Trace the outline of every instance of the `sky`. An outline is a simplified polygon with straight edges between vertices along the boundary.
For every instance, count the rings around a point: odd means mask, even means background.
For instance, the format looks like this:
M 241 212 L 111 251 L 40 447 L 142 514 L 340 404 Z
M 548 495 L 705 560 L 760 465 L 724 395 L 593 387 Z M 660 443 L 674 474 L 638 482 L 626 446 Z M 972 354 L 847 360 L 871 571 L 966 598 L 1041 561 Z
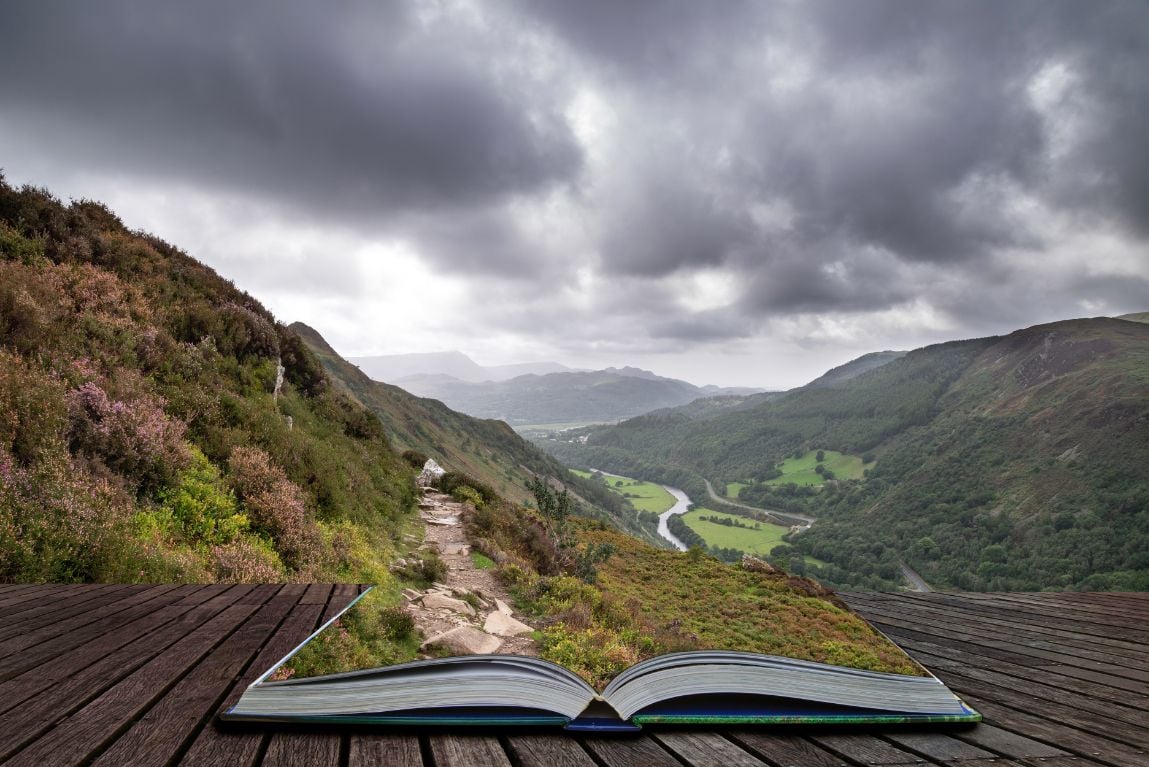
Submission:
M 43 186 L 62 199 L 97 199 L 111 206 L 130 227 L 151 231 L 215 268 L 286 321 L 306 321 L 345 356 L 459 350 L 485 365 L 551 360 L 586 369 L 630 364 L 698 383 L 786 389 L 866 352 L 996 334 L 1058 319 L 1149 311 L 1149 4 L 1139 0 L 749 2 L 537 0 L 476 2 L 124 1 L 34 3 L 0 0 L 0 167 L 10 183 Z

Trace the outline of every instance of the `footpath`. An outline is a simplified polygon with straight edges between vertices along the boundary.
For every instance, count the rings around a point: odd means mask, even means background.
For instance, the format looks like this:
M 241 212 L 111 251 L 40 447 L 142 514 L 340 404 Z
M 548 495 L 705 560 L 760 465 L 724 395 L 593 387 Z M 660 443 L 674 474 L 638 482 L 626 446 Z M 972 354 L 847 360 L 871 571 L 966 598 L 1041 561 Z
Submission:
M 420 549 L 434 551 L 448 566 L 444 580 L 423 591 L 404 589 L 405 606 L 425 640 L 420 649 L 428 657 L 480 654 L 499 654 L 537 656 L 537 645 L 530 636 L 534 629 L 515 618 L 509 595 L 490 569 L 476 568 L 464 530 L 464 518 L 472 511 L 471 507 L 431 488 L 426 488 L 419 504 L 421 518 L 425 524 L 425 537 Z M 396 563 L 400 567 L 407 563 L 401 560 Z

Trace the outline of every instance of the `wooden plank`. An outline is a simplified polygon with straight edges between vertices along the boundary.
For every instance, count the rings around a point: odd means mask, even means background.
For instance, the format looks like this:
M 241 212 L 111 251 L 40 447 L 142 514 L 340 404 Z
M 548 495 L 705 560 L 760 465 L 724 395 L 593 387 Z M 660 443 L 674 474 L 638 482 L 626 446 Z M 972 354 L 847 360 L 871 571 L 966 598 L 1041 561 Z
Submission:
M 12 757 L 10 764 L 40 767 L 45 764 L 67 764 L 89 760 L 112 740 L 118 731 L 142 713 L 158 697 L 258 608 L 254 605 L 233 604 L 216 616 L 72 715 L 44 733 Z M 234 601 L 251 589 L 237 590 L 217 598 Z
M 639 738 L 587 738 L 584 743 L 597 759 L 608 767 L 631 767 L 636 764 L 646 767 L 681 767 L 681 763 L 649 736 L 644 736 Z
M 811 736 L 811 740 L 827 750 L 839 755 L 853 764 L 886 766 L 916 764 L 922 764 L 925 760 L 920 756 L 898 748 L 887 742 L 871 735 L 860 733 L 828 734 Z
M 1112 629 L 1097 629 L 1106 633 L 1103 637 L 1073 629 L 1082 625 L 1048 619 L 1035 619 L 1027 614 L 1015 614 L 1010 618 L 1001 618 L 987 615 L 980 611 L 967 610 L 914 599 L 898 602 L 887 600 L 872 604 L 875 609 L 886 609 L 916 620 L 929 616 L 936 623 L 958 628 L 963 631 L 986 634 L 993 633 L 1027 639 L 1027 643 L 1109 663 L 1131 663 L 1141 666 L 1149 664 L 1149 647 L 1144 642 L 1115 638 Z M 1130 638 L 1137 638 L 1136 633 L 1131 633 Z
M 332 591 L 332 584 L 318 583 L 311 584 L 300 600 L 300 604 L 313 604 L 326 605 Z
M 938 672 L 938 676 L 954 691 L 963 697 L 976 698 L 978 702 L 972 704 L 983 714 L 987 713 L 980 707 L 987 701 L 1038 715 L 1058 724 L 1065 729 L 1077 729 L 1137 748 L 1149 748 L 1149 731 L 1114 720 L 1106 716 L 1090 713 L 1054 702 L 1036 699 L 996 686 L 958 676 L 948 672 Z M 992 722 L 1009 730 L 1029 734 L 1012 726 L 1007 722 Z M 1055 739 L 1051 742 L 1065 748 L 1069 748 Z
M 734 743 L 716 732 L 694 731 L 668 732 L 651 733 L 654 738 L 688 764 L 697 767 L 761 767 L 764 762 Z
M 199 765 L 217 767 L 228 765 L 247 765 L 253 762 L 265 739 L 264 735 L 251 728 L 226 728 L 213 718 L 200 731 L 181 763 L 185 765 Z M 295 604 L 287 618 L 246 670 L 217 708 L 216 713 L 221 712 L 234 704 L 248 685 L 296 646 L 313 631 L 320 614 L 320 606 Z M 305 589 L 299 588 L 289 593 L 296 600 Z M 296 588 L 290 584 L 284 590 Z
M 61 588 L 72 588 L 68 586 L 61 586 L 57 584 L 37 584 L 23 586 L 13 593 L 0 595 L 0 616 L 5 616 L 13 612 L 23 609 L 17 605 L 27 602 L 33 602 L 43 596 L 54 593 Z M 76 584 L 75 588 L 91 587 L 85 584 Z
M 429 744 L 435 767 L 511 767 L 511 762 L 498 739 L 492 736 L 463 734 L 437 734 L 429 736 Z
M 322 617 L 322 622 L 329 620 L 346 607 L 359 593 L 357 587 L 352 584 L 335 584 L 325 610 Z
M 583 749 L 575 739 L 566 735 L 554 734 L 514 736 L 507 739 L 509 749 L 519 767 L 595 767 L 595 762 Z
M 98 605 L 113 602 L 125 595 L 147 587 L 141 586 L 117 585 L 104 585 L 97 587 L 85 585 L 72 588 L 63 588 L 48 593 L 37 599 L 22 604 L 23 610 L 5 614 L 0 625 L 0 640 L 24 633 L 31 629 L 61 620 L 63 616 L 90 611 Z
M 147 661 L 155 654 L 188 633 L 188 627 L 198 625 L 217 614 L 225 605 L 196 611 L 192 606 L 168 604 L 161 607 L 50 664 L 39 666 L 0 684 L 0 713 L 19 706 L 19 711 L 6 716 L 9 723 L 18 718 L 23 724 L 19 731 L 24 732 L 39 724 L 43 726 L 77 708 Z M 1 755 L 11 748 L 8 738 L 16 733 L 11 727 L 7 733 L 0 733 Z
M 1090 621 L 1066 620 L 1063 612 L 1059 617 L 1034 620 L 1031 611 L 1020 612 L 994 603 L 983 603 L 968 599 L 940 598 L 926 601 L 910 597 L 907 601 L 925 603 L 931 608 L 931 614 L 953 616 L 983 626 L 997 626 L 1006 629 L 1021 629 L 1036 632 L 1071 646 L 1083 646 L 1089 649 L 1105 647 L 1110 653 L 1143 660 L 1149 659 L 1149 647 L 1142 641 L 1132 641 L 1113 638 L 1108 628 L 1097 625 Z
M 898 732 L 891 732 L 883 735 L 889 740 L 900 747 L 928 758 L 942 762 L 981 759 L 994 759 L 997 755 L 978 746 L 958 739 L 947 734 L 936 733 Z
M 1005 688 L 1040 699 L 1055 701 L 1096 713 L 1107 714 L 1134 726 L 1149 727 L 1149 701 L 1144 694 L 1136 698 L 1119 689 L 1025 667 L 1016 667 L 955 649 L 900 638 L 903 646 L 934 671 L 943 670 Z
M 1070 756 L 1066 751 L 992 725 L 983 723 L 967 731 L 956 733 L 956 737 L 1007 757 L 1023 759 L 1032 758 L 1045 758 L 1057 756 Z
M 339 735 L 317 735 L 280 732 L 271 740 L 262 762 L 263 767 L 338 767 L 340 763 L 341 739 Z
M 975 702 L 977 709 L 994 725 L 1058 747 L 1075 755 L 1114 767 L 1146 767 L 1149 761 L 1145 750 L 1114 741 L 1096 734 L 1066 726 L 1060 722 L 1044 718 L 1026 711 L 1009 707 L 986 698 L 979 698 Z
M 849 767 L 843 758 L 827 750 L 810 740 L 797 736 L 755 731 L 739 731 L 730 734 L 732 738 L 748 750 L 767 760 L 773 764 L 808 767 Z
M 422 767 L 423 761 L 419 741 L 417 736 L 360 734 L 351 734 L 347 767 Z
M 134 766 L 167 764 L 208 718 L 214 715 L 219 702 L 229 690 L 235 678 L 255 655 L 259 649 L 278 627 L 296 601 L 294 594 L 276 598 L 277 585 L 264 585 L 256 588 L 239 603 L 258 604 L 255 597 L 260 594 L 266 602 L 232 634 L 200 662 L 123 734 L 93 764 L 109 766 L 129 764 Z
M 1131 668 L 1086 657 L 1106 658 L 1105 653 L 1092 653 L 1085 651 L 1076 651 L 1071 655 L 1043 640 L 1011 635 L 1012 641 L 993 639 L 982 634 L 959 630 L 954 624 L 928 616 L 909 616 L 888 610 L 867 609 L 863 614 L 866 619 L 880 627 L 886 627 L 896 633 L 900 630 L 914 631 L 936 637 L 941 644 L 960 642 L 1009 651 L 1016 656 L 1030 656 L 1033 667 L 1060 664 L 1077 669 L 1073 675 L 1098 681 L 1137 692 L 1149 683 L 1149 670 Z
M 129 622 L 153 609 L 164 602 L 166 593 L 180 589 L 172 585 L 163 585 L 149 588 L 108 607 L 102 614 L 78 616 L 55 625 L 45 627 L 0 643 L 0 680 L 9 679 L 83 645 L 90 643 L 110 631 Z M 191 593 L 191 589 L 180 592 L 186 595 Z

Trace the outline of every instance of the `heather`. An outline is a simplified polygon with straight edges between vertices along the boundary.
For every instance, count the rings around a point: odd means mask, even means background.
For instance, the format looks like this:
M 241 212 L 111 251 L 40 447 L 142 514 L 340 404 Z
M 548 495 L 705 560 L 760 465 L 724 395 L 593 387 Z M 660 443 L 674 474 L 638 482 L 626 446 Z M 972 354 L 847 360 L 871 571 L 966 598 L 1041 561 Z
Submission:
M 376 417 L 335 387 L 306 345 L 251 297 L 177 249 L 147 234 L 130 231 L 103 206 L 86 200 L 65 205 L 40 189 L 11 187 L 0 178 L 0 581 L 257 581 L 314 580 L 387 581 L 387 565 L 414 498 L 410 469 L 392 450 Z

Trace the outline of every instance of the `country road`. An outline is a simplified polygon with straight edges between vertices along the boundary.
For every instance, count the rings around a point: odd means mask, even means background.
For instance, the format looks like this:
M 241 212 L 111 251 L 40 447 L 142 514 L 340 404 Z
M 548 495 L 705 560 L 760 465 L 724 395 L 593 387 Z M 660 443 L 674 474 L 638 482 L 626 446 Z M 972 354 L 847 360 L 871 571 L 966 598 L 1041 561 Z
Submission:
M 801 513 L 785 512 L 751 506 L 718 496 L 709 480 L 704 479 L 705 486 L 712 501 L 722 504 L 758 512 L 762 512 L 772 515 L 785 525 L 802 524 L 811 525 L 816 521 L 815 517 Z

